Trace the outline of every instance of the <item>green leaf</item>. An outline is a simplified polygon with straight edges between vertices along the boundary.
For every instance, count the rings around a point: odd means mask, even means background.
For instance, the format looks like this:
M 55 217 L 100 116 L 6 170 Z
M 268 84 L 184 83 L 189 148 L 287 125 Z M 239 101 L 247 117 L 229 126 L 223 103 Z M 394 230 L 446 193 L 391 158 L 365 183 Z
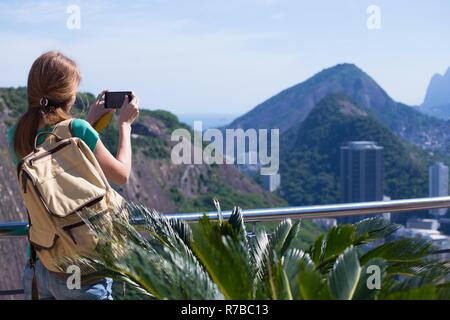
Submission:
M 326 239 L 326 244 L 323 249 L 322 262 L 339 255 L 345 251 L 348 247 L 353 245 L 353 243 L 355 236 L 355 227 L 352 225 L 343 225 L 337 226 L 332 228 L 328 233 Z
M 431 285 L 426 285 L 426 286 L 398 291 L 393 292 L 382 298 L 385 300 L 435 300 L 440 298 L 440 294 L 435 286 Z
M 251 299 L 253 294 L 252 285 L 253 279 L 251 270 L 249 249 L 243 241 L 240 234 L 227 222 L 219 223 L 211 221 L 205 218 L 199 222 L 198 227 L 194 230 L 193 235 L 194 240 L 192 244 L 193 250 L 200 261 L 220 290 L 226 299 Z
M 299 264 L 299 270 L 297 278 L 297 283 L 299 290 L 297 297 L 302 300 L 327 300 L 331 298 L 330 295 L 327 282 L 325 277 L 321 273 L 315 269 L 315 264 L 307 253 L 302 258 Z
M 356 249 L 352 247 L 350 247 L 343 253 L 337 259 L 334 266 L 329 275 L 329 288 L 333 297 L 340 300 L 351 300 L 356 292 L 361 275 L 362 269 L 359 263 L 358 255 Z
M 326 242 L 325 243 L 324 237 L 325 239 L 325 234 L 321 234 L 315 241 L 313 245 L 311 246 L 309 250 L 309 254 L 313 262 L 319 265 L 322 260 L 322 252 Z
M 424 239 L 420 238 L 406 238 L 382 244 L 374 249 L 370 250 L 361 257 L 361 263 L 364 264 L 370 260 L 378 257 L 383 259 L 389 262 L 406 262 L 417 261 L 425 257 L 430 254 L 432 250 L 432 246 L 430 242 Z
M 292 294 L 291 287 L 288 276 L 285 270 L 281 261 L 274 256 L 274 260 L 272 264 L 269 264 L 268 277 L 269 291 L 270 297 L 274 300 L 293 300 Z
M 330 229 L 324 237 L 319 237 L 310 250 L 311 256 L 317 267 L 319 269 L 323 272 L 328 272 L 337 257 L 345 251 L 349 247 L 355 245 L 355 226 L 351 225 L 339 225 Z
M 249 247 L 246 229 L 243 217 L 241 213 L 241 209 L 238 207 L 234 207 L 233 211 L 228 221 L 228 222 L 235 231 L 238 236 L 243 243 L 244 243 L 246 247 Z
M 438 281 L 446 277 L 450 272 L 450 266 L 448 265 L 448 261 L 435 261 L 427 259 L 421 259 L 421 260 L 409 262 L 399 262 L 393 263 L 385 269 L 390 276 L 417 277 L 421 278 L 425 281 Z
M 289 249 L 285 254 L 282 259 L 283 263 L 283 268 L 290 284 L 291 290 L 291 294 L 294 298 L 299 296 L 299 289 L 298 284 L 297 277 L 300 271 L 301 266 L 301 262 L 305 254 L 304 252 L 298 249 Z
M 390 223 L 387 219 L 376 217 L 370 218 L 360 221 L 354 225 L 356 228 L 356 237 L 359 241 L 363 241 L 365 243 L 380 239 L 383 239 L 388 236 L 394 233 L 401 226 L 394 224 Z
M 279 296 L 281 294 L 287 299 L 292 298 L 291 290 L 283 287 L 285 285 L 282 281 L 285 276 L 280 268 L 285 254 L 292 244 L 299 231 L 300 221 L 293 222 L 289 219 L 280 223 L 267 243 L 267 236 L 265 231 L 257 233 L 252 248 L 252 261 L 254 266 L 255 282 L 255 296 L 261 296 L 265 291 L 273 297 Z M 282 293 L 290 291 L 288 296 Z

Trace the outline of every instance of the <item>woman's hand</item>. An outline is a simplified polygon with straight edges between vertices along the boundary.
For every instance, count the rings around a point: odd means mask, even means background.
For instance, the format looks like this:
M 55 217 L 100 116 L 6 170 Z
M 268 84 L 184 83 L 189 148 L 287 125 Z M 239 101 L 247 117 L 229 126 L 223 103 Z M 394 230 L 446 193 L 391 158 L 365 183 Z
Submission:
M 122 105 L 118 121 L 119 121 L 119 125 L 124 124 L 128 124 L 130 125 L 138 118 L 139 114 L 139 98 L 132 93 L 132 98 L 130 102 L 129 99 L 128 95 L 125 95 L 123 105 Z
M 86 121 L 88 121 L 92 126 L 98 120 L 105 114 L 109 112 L 115 112 L 115 109 L 105 109 L 104 104 L 104 97 L 105 93 L 109 90 L 102 90 L 98 95 L 95 102 L 92 104 L 86 117 Z
M 139 98 L 132 94 L 130 102 L 127 94 L 124 98 L 119 117 L 119 135 L 117 153 L 116 157 L 114 158 L 99 139 L 94 153 L 107 178 L 118 184 L 126 184 L 129 178 L 131 171 L 132 158 L 131 137 L 131 125 L 137 118 L 139 114 Z

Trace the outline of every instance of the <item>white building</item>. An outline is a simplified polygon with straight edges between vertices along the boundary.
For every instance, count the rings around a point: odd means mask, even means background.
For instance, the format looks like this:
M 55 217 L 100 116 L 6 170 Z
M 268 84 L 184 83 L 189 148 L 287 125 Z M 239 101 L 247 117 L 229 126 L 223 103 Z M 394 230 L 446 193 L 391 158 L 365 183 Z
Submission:
M 449 173 L 449 168 L 441 162 L 439 162 L 429 167 L 429 197 L 440 197 L 449 195 L 448 187 Z M 433 209 L 429 210 L 430 214 L 437 216 L 444 216 L 447 212 L 447 208 L 443 208 L 439 209 Z
M 328 230 L 336 226 L 337 226 L 337 219 L 333 218 L 322 218 L 318 219 L 313 219 L 312 221 L 321 228 L 325 230 Z
M 440 226 L 439 221 L 435 219 L 419 219 L 413 218 L 415 219 L 408 219 L 406 225 L 407 228 L 413 229 L 417 229 L 438 230 Z
M 390 212 L 386 212 L 382 214 L 383 218 L 389 221 L 391 220 L 391 214 Z M 384 195 L 383 196 L 383 201 L 391 201 L 391 197 Z

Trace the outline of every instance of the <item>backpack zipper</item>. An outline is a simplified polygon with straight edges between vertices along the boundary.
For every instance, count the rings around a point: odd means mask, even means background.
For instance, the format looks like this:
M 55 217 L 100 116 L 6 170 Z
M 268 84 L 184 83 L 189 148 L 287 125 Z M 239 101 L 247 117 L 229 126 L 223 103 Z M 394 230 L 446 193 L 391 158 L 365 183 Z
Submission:
M 34 161 L 41 159 L 58 151 L 71 144 L 72 142 L 69 140 L 64 142 L 52 149 L 41 154 L 42 155 L 36 156 L 36 157 L 29 160 L 30 165 L 32 165 Z
M 77 244 L 75 237 L 73 236 L 72 229 L 73 229 L 86 225 L 86 222 L 82 220 L 82 221 L 77 222 L 63 227 L 62 228 L 70 237 L 74 243 L 75 244 Z M 76 211 L 79 211 L 86 207 L 92 206 L 93 205 L 101 200 L 101 198 L 99 199 L 95 199 L 95 201 L 92 201 L 88 203 L 80 209 Z M 96 217 L 97 215 L 93 216 Z
M 34 158 L 29 160 L 30 165 L 33 165 L 33 161 L 41 159 L 56 152 L 69 145 L 72 142 L 69 140 L 63 143 L 62 143 L 53 149 L 46 152 Z M 23 174 L 22 175 L 22 185 L 23 193 L 27 193 L 26 182 L 27 177 Z M 19 174 L 24 161 L 25 160 L 21 160 L 18 165 L 18 174 Z M 26 172 L 26 171 L 22 169 L 23 172 Z M 29 177 L 28 173 L 27 172 L 28 177 Z

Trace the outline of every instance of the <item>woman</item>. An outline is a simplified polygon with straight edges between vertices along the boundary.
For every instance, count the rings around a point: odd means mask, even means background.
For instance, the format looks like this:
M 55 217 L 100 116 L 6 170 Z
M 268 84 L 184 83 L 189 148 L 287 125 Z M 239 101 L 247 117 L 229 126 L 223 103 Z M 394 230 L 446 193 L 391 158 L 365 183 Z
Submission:
M 15 125 L 8 130 L 8 141 L 13 163 L 17 165 L 18 160 L 30 153 L 33 149 L 34 140 L 37 134 L 44 131 L 51 131 L 53 126 L 61 121 L 71 118 L 70 110 L 75 101 L 80 79 L 80 72 L 75 62 L 59 52 L 47 52 L 40 56 L 33 64 L 29 73 L 27 90 L 28 98 L 28 111 L 22 115 Z M 106 91 L 102 91 L 97 97 L 96 101 L 91 107 L 85 120 L 79 119 L 73 119 L 71 124 L 72 134 L 84 141 L 94 154 L 100 165 L 107 179 L 117 184 L 126 184 L 130 175 L 132 151 L 131 146 L 131 125 L 139 115 L 139 99 L 133 95 L 131 101 L 126 95 L 118 118 L 119 126 L 119 137 L 118 150 L 115 158 L 106 148 L 92 125 L 103 115 L 107 112 L 114 112 L 103 107 L 103 97 Z M 112 279 L 106 278 L 84 286 L 77 290 L 71 290 L 67 288 L 66 280 L 46 269 L 38 260 L 35 266 L 38 293 L 41 299 L 112 299 L 111 293 Z M 27 264 L 24 278 L 25 294 L 26 298 L 31 298 L 31 282 L 32 272 Z M 42 143 L 46 138 L 42 135 L 37 143 Z

